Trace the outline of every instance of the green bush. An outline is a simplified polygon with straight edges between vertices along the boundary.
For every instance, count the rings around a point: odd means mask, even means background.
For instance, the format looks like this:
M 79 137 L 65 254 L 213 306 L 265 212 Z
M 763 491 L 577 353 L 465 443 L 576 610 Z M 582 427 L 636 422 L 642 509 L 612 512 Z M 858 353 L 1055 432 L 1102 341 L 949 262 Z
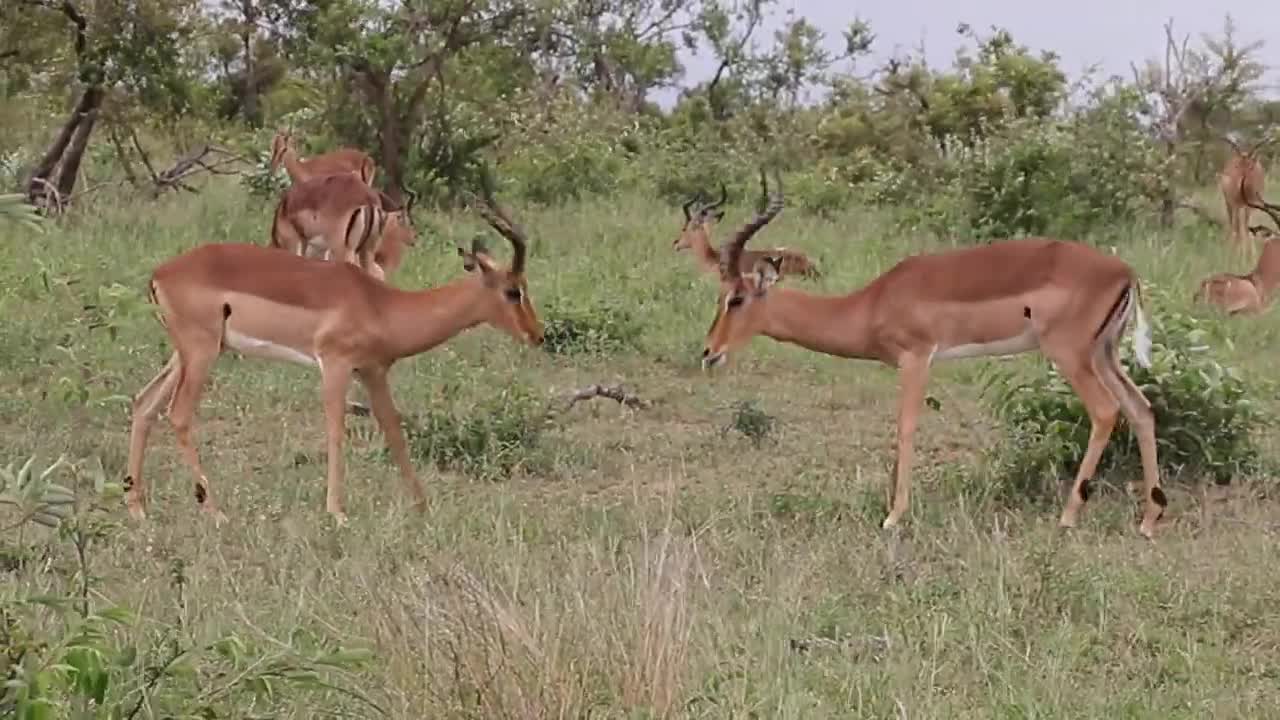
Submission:
M 1252 398 L 1262 396 L 1264 389 L 1244 379 L 1238 371 L 1215 360 L 1212 345 L 1218 341 L 1192 317 L 1163 307 L 1153 318 L 1153 364 L 1149 370 L 1132 363 L 1129 374 L 1152 405 L 1155 415 L 1159 462 L 1165 480 L 1211 478 L 1221 484 L 1259 469 L 1261 458 L 1255 437 L 1269 419 Z M 994 492 L 1007 502 L 1029 497 L 1052 503 L 1063 480 L 1073 478 L 1087 445 L 1090 423 L 1082 404 L 1063 377 L 1052 368 L 1026 379 L 1007 369 L 994 367 L 987 371 L 984 398 L 993 408 L 1002 427 L 1003 441 L 997 444 L 990 462 L 996 473 Z M 1136 438 L 1122 418 L 1099 464 L 1099 476 L 1113 473 L 1134 478 L 1142 473 Z
M 440 469 L 453 469 L 478 479 L 495 479 L 509 477 L 516 467 L 539 463 L 538 451 L 546 423 L 546 408 L 530 389 L 520 386 L 508 386 L 484 399 L 465 415 L 451 409 L 431 410 L 405 418 L 404 425 L 411 454 L 420 460 L 432 462 Z M 445 403 L 442 407 L 457 408 L 457 403 Z
M 638 340 L 643 328 L 628 306 L 620 302 L 600 300 L 593 303 L 579 306 L 556 304 L 550 305 L 544 313 L 544 339 L 543 348 L 550 353 L 559 355 L 592 354 L 601 355 L 638 347 Z

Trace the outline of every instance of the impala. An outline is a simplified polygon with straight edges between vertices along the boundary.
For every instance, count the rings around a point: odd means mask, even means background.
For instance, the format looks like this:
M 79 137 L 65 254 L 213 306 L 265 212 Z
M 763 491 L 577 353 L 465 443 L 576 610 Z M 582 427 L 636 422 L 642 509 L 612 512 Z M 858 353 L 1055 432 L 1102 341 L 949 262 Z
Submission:
M 1276 237 L 1274 232 L 1264 226 L 1249 227 L 1252 236 L 1264 238 L 1262 250 L 1254 269 L 1247 275 L 1219 273 L 1202 280 L 1192 300 L 1215 305 L 1231 316 L 1238 313 L 1255 314 L 1262 311 L 1269 303 L 1276 288 L 1280 286 L 1280 238 Z M 1280 228 L 1280 207 L 1264 203 L 1252 206 L 1267 213 Z
M 730 353 L 758 334 L 838 357 L 875 360 L 899 370 L 896 468 L 890 482 L 886 529 L 897 525 L 908 508 L 914 435 L 932 363 L 946 359 L 1017 354 L 1039 348 L 1067 379 L 1084 404 L 1091 421 L 1089 442 L 1059 523 L 1072 528 L 1089 494 L 1089 483 L 1121 411 L 1127 417 L 1138 438 L 1144 478 L 1144 509 L 1139 531 L 1150 539 L 1167 503 L 1159 481 L 1154 415 L 1147 401 L 1120 365 L 1118 348 L 1129 315 L 1136 314 L 1135 351 L 1144 367 L 1150 364 L 1150 330 L 1140 306 L 1140 286 L 1133 270 L 1124 262 L 1083 244 L 1045 239 L 1011 240 L 970 248 L 906 258 L 859 290 L 841 296 L 822 296 L 775 285 L 779 272 L 775 258 L 761 258 L 747 275 L 738 270 L 745 243 L 780 212 L 783 200 L 779 193 L 762 212 L 742 227 L 721 251 L 721 283 L 715 319 L 706 336 L 701 365 L 708 370 L 724 363 Z
M 342 148 L 304 160 L 300 158 L 294 146 L 292 134 L 287 131 L 278 131 L 273 138 L 270 167 L 273 174 L 282 163 L 292 182 L 296 183 L 313 178 L 330 175 L 349 173 L 358 177 L 365 185 L 372 186 L 376 169 L 372 158 L 365 152 L 350 148 Z
M 310 255 L 322 250 L 325 257 L 339 258 L 364 269 L 381 280 L 386 276 L 377 260 L 385 231 L 389 225 L 395 238 L 390 249 L 398 266 L 403 244 L 413 244 L 408 218 L 410 206 L 396 209 L 386 195 L 366 185 L 352 174 L 338 174 L 309 179 L 294 184 L 283 193 L 275 209 L 270 232 L 270 246 L 286 249 L 295 255 Z M 393 221 L 387 220 L 390 215 L 399 216 Z
M 721 199 L 713 203 L 700 205 L 696 210 L 690 210 L 702 199 L 701 192 L 682 206 L 685 222 L 673 245 L 674 251 L 692 250 L 696 259 L 705 270 L 718 272 L 720 252 L 710 243 L 711 228 L 723 218 L 724 212 L 721 208 L 727 199 L 727 188 L 721 184 Z M 745 251 L 740 258 L 740 269 L 744 272 L 749 272 L 756 262 L 763 257 L 773 257 L 779 260 L 778 266 L 780 275 L 798 275 L 808 278 L 820 277 L 820 272 L 811 260 L 801 252 L 782 247 L 767 250 Z M 762 172 L 761 176 L 762 194 L 762 205 L 767 202 L 768 194 L 767 180 Z
M 142 473 L 149 432 L 160 411 L 166 408 L 183 460 L 195 476 L 195 498 L 202 509 L 220 523 L 224 518 L 213 499 L 192 438 L 193 417 L 212 367 L 223 350 L 231 349 L 245 355 L 318 367 L 321 375 L 328 458 L 326 508 L 339 524 L 346 523 L 343 495 L 345 468 L 342 453 L 346 393 L 354 373 L 369 394 L 374 415 L 415 507 L 425 506 L 424 490 L 412 467 L 398 413 L 389 388 L 388 373 L 394 362 L 426 351 L 475 326 L 486 323 L 530 344 L 541 344 L 543 328 L 529 297 L 525 273 L 527 237 L 486 192 L 484 203 L 475 206 L 488 223 L 514 247 L 510 268 L 499 266 L 477 238 L 470 250 L 457 249 L 468 275 L 436 288 L 407 292 L 389 286 L 348 264 L 301 257 L 250 244 L 212 244 L 199 246 L 156 267 L 150 282 L 150 295 L 175 350 L 165 366 L 134 398 L 126 487 L 127 508 L 135 518 L 145 518 L 147 490 Z
M 1232 147 L 1232 153 L 1225 163 L 1219 177 L 1219 184 L 1226 207 L 1226 241 L 1242 253 L 1247 253 L 1252 243 L 1246 233 L 1250 211 L 1261 203 L 1265 185 L 1265 175 L 1263 166 L 1258 156 L 1259 151 L 1271 141 L 1272 136 L 1268 136 L 1245 151 L 1230 137 L 1222 138 Z

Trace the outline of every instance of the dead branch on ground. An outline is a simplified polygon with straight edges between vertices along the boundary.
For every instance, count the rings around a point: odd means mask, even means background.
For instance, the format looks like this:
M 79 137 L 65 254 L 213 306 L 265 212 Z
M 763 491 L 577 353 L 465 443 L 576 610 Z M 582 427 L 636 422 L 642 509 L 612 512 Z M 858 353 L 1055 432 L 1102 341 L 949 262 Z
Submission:
M 569 394 L 563 410 L 567 411 L 579 402 L 599 397 L 613 400 L 626 407 L 634 409 L 645 409 L 650 407 L 651 403 L 635 395 L 628 392 L 620 385 L 607 386 L 598 384 L 593 384 L 577 390 Z

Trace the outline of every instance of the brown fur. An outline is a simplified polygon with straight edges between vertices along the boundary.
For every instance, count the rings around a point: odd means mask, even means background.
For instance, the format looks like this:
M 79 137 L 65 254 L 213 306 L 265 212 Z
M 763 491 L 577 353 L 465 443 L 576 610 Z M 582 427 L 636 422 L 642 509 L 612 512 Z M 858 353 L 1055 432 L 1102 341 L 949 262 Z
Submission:
M 731 353 L 759 334 L 837 357 L 877 360 L 898 369 L 901 386 L 898 409 L 896 462 L 889 490 L 889 510 L 882 527 L 897 526 L 908 509 L 915 433 L 932 365 L 941 360 L 1015 354 L 1037 349 L 1055 364 L 1083 402 L 1091 421 L 1089 442 L 1059 524 L 1072 528 L 1088 494 L 1086 490 L 1121 412 L 1138 435 L 1144 482 L 1141 534 L 1151 538 L 1166 503 L 1159 479 L 1154 413 L 1120 363 L 1118 345 L 1131 311 L 1137 315 L 1145 344 L 1147 338 L 1137 277 L 1129 264 L 1088 245 L 1043 238 L 1012 240 L 905 259 L 863 287 L 845 295 L 823 296 L 777 285 L 777 261 L 764 259 L 747 275 L 738 270 L 744 244 L 781 209 L 780 193 L 766 210 L 738 231 L 722 251 L 721 286 L 715 317 L 706 337 L 702 363 L 705 370 L 722 365 Z
M 270 246 L 284 249 L 295 255 L 306 255 L 315 250 L 318 243 L 331 257 L 357 265 L 380 279 L 386 275 L 376 261 L 389 214 L 386 209 L 385 196 L 369 187 L 352 174 L 338 174 L 309 179 L 294 184 L 281 195 L 276 207 L 270 233 Z
M 1232 154 L 1225 163 L 1219 177 L 1219 183 L 1226 209 L 1226 242 L 1240 253 L 1249 253 L 1252 244 L 1247 234 L 1249 216 L 1254 206 L 1261 203 L 1265 189 L 1265 173 L 1263 165 L 1257 154 L 1265 143 L 1260 143 L 1244 151 L 1231 140 L 1227 139 L 1232 148 Z
M 344 173 L 355 174 L 365 185 L 372 186 L 376 170 L 374 162 L 367 153 L 353 148 L 342 148 L 304 160 L 300 158 L 294 146 L 292 134 L 287 131 L 278 131 L 273 138 L 272 145 L 271 167 L 272 173 L 283 163 L 293 183 L 323 176 Z
M 382 232 L 381 242 L 374 256 L 374 261 L 387 277 L 393 275 L 403 261 L 403 257 L 407 247 L 413 247 L 416 243 L 412 227 L 406 221 L 406 213 L 398 212 L 392 212 L 388 216 Z
M 1247 275 L 1223 273 L 1216 274 L 1202 281 L 1193 297 L 1193 301 L 1214 305 L 1230 315 L 1239 314 L 1256 314 L 1265 309 L 1271 301 L 1276 287 L 1280 285 L 1280 238 L 1271 237 L 1268 230 L 1259 259 L 1254 269 Z
M 219 521 L 224 517 L 215 502 L 193 440 L 194 417 L 210 373 L 218 357 L 228 349 L 269 360 L 296 362 L 319 367 L 326 424 L 328 468 L 326 508 L 340 523 L 345 522 L 343 453 L 345 397 L 353 376 L 368 390 L 373 412 L 415 506 L 423 508 L 426 494 L 412 467 L 398 413 L 388 385 L 388 372 L 396 361 L 427 351 L 475 325 L 488 324 L 524 343 L 541 344 L 544 329 L 530 300 L 524 270 L 527 243 L 523 234 L 490 199 L 492 207 L 480 210 L 496 231 L 512 242 L 512 265 L 503 268 L 476 242 L 470 251 L 458 249 L 467 275 L 440 287 L 415 291 L 397 290 L 350 265 L 302 257 L 250 244 L 204 244 L 159 265 L 152 274 L 150 292 L 175 351 L 164 367 L 134 398 L 129 448 L 126 504 L 134 518 L 145 518 L 147 493 L 142 471 L 152 425 L 166 407 L 183 461 L 195 476 L 195 494 L 201 509 Z
M 718 271 L 720 266 L 720 250 L 713 246 L 710 240 L 713 228 L 723 217 L 723 211 L 719 209 L 727 198 L 727 192 L 722 185 L 721 199 L 717 202 L 702 206 L 695 211 L 690 210 L 698 198 L 689 201 L 684 205 L 685 221 L 680 233 L 673 242 L 673 249 L 677 252 L 692 249 L 699 264 L 707 271 Z M 780 277 L 796 275 L 809 279 L 819 278 L 821 274 L 815 263 L 803 252 L 782 247 L 743 251 L 739 258 L 739 271 L 748 274 L 758 261 L 767 258 L 775 259 Z M 768 192 L 767 180 L 761 175 L 762 198 L 767 200 Z

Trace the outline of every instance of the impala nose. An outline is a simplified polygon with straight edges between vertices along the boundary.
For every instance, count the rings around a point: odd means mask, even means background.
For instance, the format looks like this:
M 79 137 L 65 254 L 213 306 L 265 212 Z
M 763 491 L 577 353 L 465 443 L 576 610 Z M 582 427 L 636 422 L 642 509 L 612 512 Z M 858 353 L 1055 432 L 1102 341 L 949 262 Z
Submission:
M 722 364 L 727 356 L 724 351 L 714 352 L 709 348 L 704 348 L 701 359 L 701 365 L 703 370 L 709 370 Z

